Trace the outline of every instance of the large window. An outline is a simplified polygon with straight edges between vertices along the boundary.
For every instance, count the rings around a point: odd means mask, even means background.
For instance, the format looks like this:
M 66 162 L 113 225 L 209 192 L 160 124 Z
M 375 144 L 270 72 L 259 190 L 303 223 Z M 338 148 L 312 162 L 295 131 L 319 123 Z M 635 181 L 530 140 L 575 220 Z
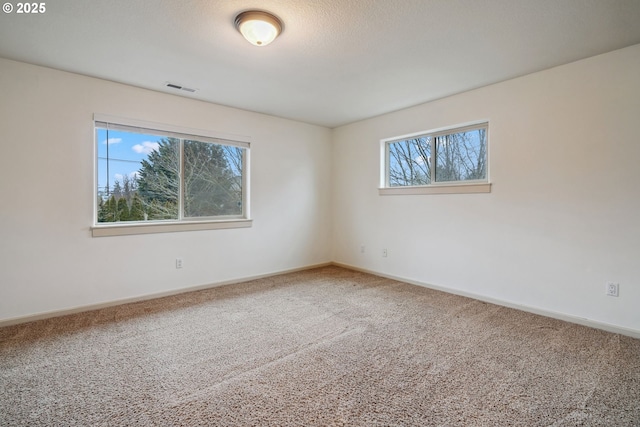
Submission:
M 187 133 L 183 130 L 177 131 L 170 127 L 122 120 L 118 121 L 95 116 L 96 169 L 96 202 L 94 235 L 133 234 L 137 233 L 245 226 L 248 219 L 248 166 L 249 141 L 226 139 L 209 135 L 205 132 Z M 124 232 L 112 231 L 126 226 Z
M 383 154 L 383 165 L 381 194 L 402 194 L 404 191 L 383 191 L 388 190 L 411 188 L 406 194 L 462 192 L 488 192 L 490 188 L 488 181 L 488 123 L 481 123 L 468 126 L 424 133 L 382 141 Z

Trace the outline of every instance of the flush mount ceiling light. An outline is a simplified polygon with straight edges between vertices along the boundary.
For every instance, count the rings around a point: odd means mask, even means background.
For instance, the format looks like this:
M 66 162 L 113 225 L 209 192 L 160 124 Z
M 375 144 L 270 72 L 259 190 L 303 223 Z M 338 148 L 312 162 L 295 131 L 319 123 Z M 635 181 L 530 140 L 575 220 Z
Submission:
M 240 13 L 235 19 L 235 25 L 239 32 L 252 44 L 258 46 L 265 46 L 272 42 L 282 31 L 282 22 L 276 16 L 263 11 L 251 10 Z

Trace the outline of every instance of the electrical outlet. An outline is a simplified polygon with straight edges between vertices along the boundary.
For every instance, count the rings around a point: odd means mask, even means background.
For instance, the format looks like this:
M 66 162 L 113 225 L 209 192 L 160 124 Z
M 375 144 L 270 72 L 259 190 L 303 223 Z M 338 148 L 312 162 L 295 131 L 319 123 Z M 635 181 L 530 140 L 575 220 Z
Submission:
M 178 269 L 184 268 L 183 267 L 183 259 L 179 258 L 176 258 L 175 264 L 175 268 Z
M 619 284 L 617 283 L 608 282 L 606 285 L 606 295 L 616 297 L 620 296 L 619 295 Z
M 382 257 L 387 257 L 388 253 L 386 248 L 385 247 L 382 251 Z
M 360 247 L 360 251 L 361 253 L 365 253 L 365 245 L 361 245 Z

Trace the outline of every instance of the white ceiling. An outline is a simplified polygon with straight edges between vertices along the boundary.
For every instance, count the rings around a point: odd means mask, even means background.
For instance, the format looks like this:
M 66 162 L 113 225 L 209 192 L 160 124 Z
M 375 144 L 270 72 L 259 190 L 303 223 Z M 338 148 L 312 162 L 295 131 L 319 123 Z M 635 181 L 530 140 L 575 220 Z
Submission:
M 337 126 L 635 44 L 640 43 L 640 0 L 109 0 L 47 0 L 44 15 L 0 14 L 0 56 L 165 92 L 330 127 Z M 267 10 L 284 20 L 284 33 L 267 47 L 253 47 L 234 29 L 233 20 L 239 12 L 253 8 Z M 193 94 L 164 87 L 169 82 L 197 89 Z

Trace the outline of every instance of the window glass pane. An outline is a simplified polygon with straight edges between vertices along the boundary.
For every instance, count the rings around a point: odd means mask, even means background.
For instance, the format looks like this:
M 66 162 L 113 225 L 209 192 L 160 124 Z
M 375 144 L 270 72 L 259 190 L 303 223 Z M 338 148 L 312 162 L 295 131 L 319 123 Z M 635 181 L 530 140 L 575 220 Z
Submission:
M 171 219 L 178 219 L 179 159 L 179 140 L 162 136 L 97 128 L 96 137 L 98 157 L 97 166 L 98 187 L 97 191 L 98 203 L 98 222 L 135 221 Z
M 435 137 L 436 155 L 436 182 L 445 182 L 475 180 L 485 180 L 487 176 L 486 162 L 487 158 L 486 145 L 487 145 L 486 132 L 485 128 L 473 130 L 445 135 Z
M 160 221 L 180 221 L 184 219 L 217 219 L 232 220 L 244 218 L 247 208 L 244 204 L 247 196 L 245 169 L 249 154 L 249 142 L 223 140 L 212 136 L 200 136 L 154 129 L 143 124 L 139 126 L 125 125 L 96 120 L 95 124 L 97 151 L 96 171 L 97 181 L 97 223 Z
M 165 138 L 159 137 L 156 142 L 155 146 L 148 145 L 146 158 L 141 161 L 138 176 L 138 190 L 145 220 L 157 220 L 178 219 L 179 203 L 180 151 L 180 139 L 167 137 Z M 152 141 L 147 141 L 152 145 Z
M 184 217 L 207 217 L 232 215 L 237 216 L 242 214 L 242 177 L 243 149 L 239 147 L 227 146 L 191 140 L 184 140 Z
M 393 142 L 388 144 L 389 174 L 389 186 L 410 186 L 427 185 L 431 183 L 431 138 L 426 136 Z

